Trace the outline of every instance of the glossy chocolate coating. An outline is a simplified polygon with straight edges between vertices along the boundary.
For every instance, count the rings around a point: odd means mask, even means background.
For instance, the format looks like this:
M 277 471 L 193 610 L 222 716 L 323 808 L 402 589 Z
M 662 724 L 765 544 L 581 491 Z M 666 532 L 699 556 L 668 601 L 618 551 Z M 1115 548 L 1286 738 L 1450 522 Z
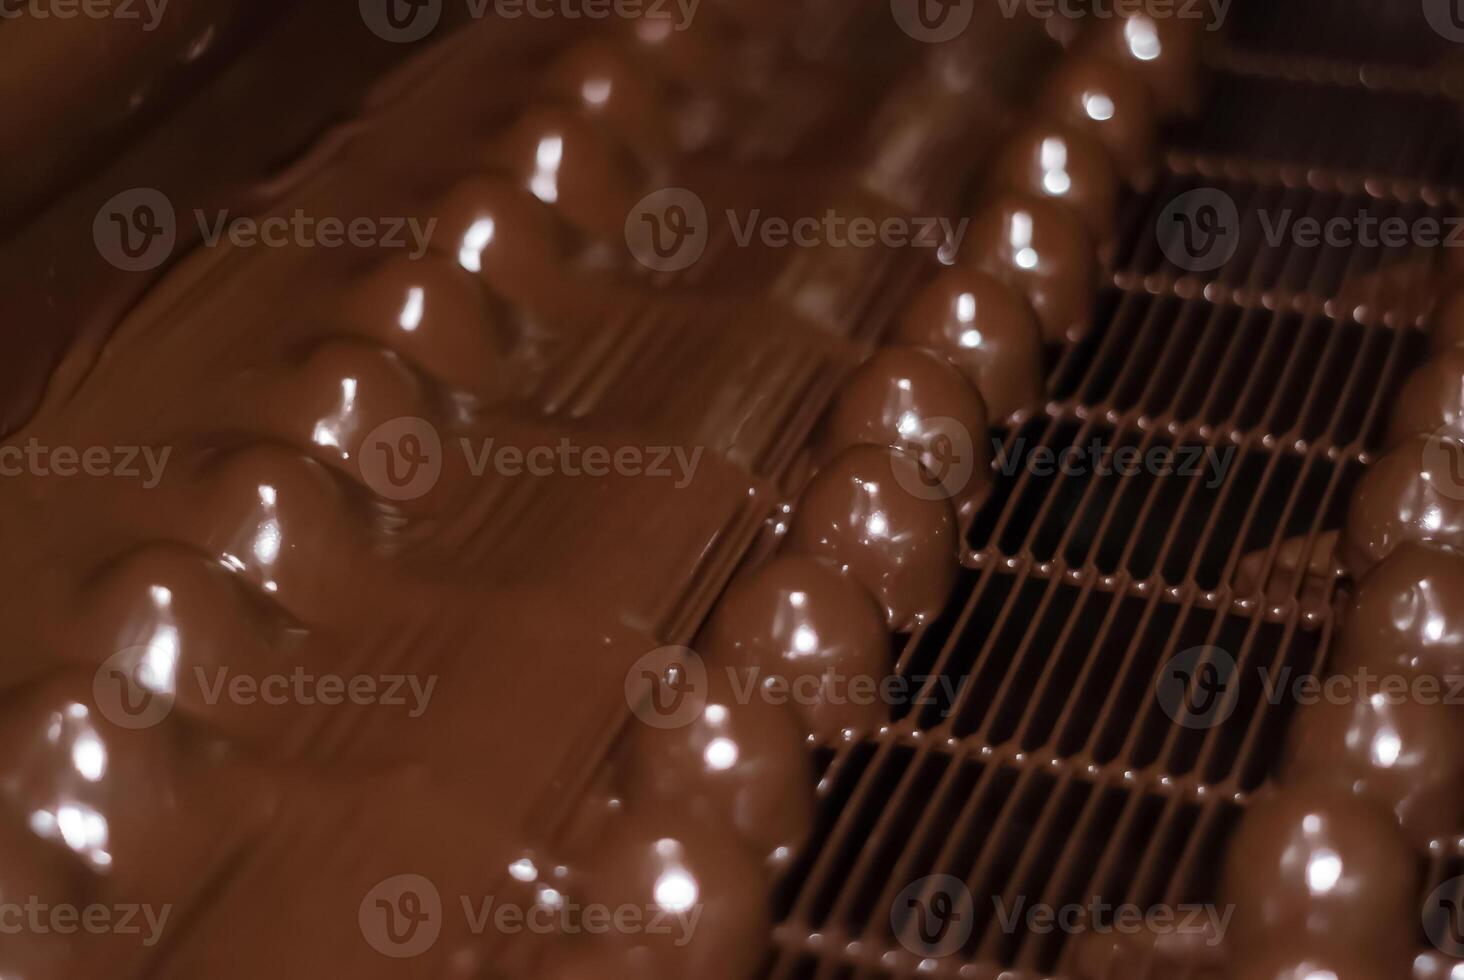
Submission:
M 1405 381 L 1393 404 L 1389 430 L 1389 445 L 1396 445 L 1411 435 L 1433 435 L 1464 442 L 1464 348 L 1455 347 L 1437 352 Z
M 419 377 L 393 351 L 353 340 L 326 340 L 312 347 L 288 375 L 267 385 L 265 414 L 271 419 L 275 435 L 369 488 L 370 480 L 360 467 L 365 438 L 380 426 L 397 419 L 431 416 L 429 399 Z
M 992 166 L 990 180 L 993 187 L 1049 198 L 1070 208 L 1081 216 L 1095 243 L 1109 242 L 1115 232 L 1120 178 L 1107 149 L 1092 133 L 1064 123 L 1036 120 L 1025 125 L 1006 139 Z
M 1283 935 L 1296 942 L 1346 940 L 1382 954 L 1395 950 L 1400 957 L 1410 949 L 1417 922 L 1418 857 L 1387 807 L 1326 785 L 1307 783 L 1270 788 L 1252 802 L 1231 839 L 1224 859 L 1223 900 L 1236 906 L 1230 936 L 1238 950 L 1254 949 Z
M 1464 980 L 1464 961 L 1449 957 L 1436 950 L 1430 949 L 1418 953 L 1413 960 L 1412 980 Z
M 1264 950 L 1245 951 L 1226 980 L 1387 980 L 1394 977 L 1403 977 L 1404 959 L 1396 956 L 1388 958 L 1385 962 L 1375 961 L 1372 951 L 1350 945 L 1343 939 L 1330 943 L 1308 943 L 1303 946 L 1292 936 L 1279 936 Z
M 1377 673 L 1427 674 L 1438 678 L 1464 677 L 1464 555 L 1450 548 L 1426 542 L 1410 541 L 1400 544 L 1360 581 L 1341 621 L 1337 642 L 1336 670 L 1350 674 L 1363 666 Z
M 821 561 L 801 556 L 782 556 L 735 580 L 722 597 L 702 637 L 701 648 L 715 668 L 739 671 L 754 667 L 760 679 L 777 678 L 790 686 L 806 678 L 819 678 L 828 696 L 807 701 L 798 697 L 793 703 L 807 731 L 822 742 L 836 741 L 850 732 L 873 732 L 888 720 L 888 709 L 877 697 L 869 704 L 848 689 L 856 677 L 881 682 L 892 670 L 891 641 L 880 609 L 859 581 Z
M 471 274 L 439 252 L 415 258 L 400 256 L 370 266 L 338 293 L 330 297 L 317 315 L 324 328 L 359 334 L 395 351 L 419 370 L 455 391 L 470 394 L 486 404 L 501 401 L 514 394 L 516 383 L 508 361 L 512 342 L 507 325 L 497 321 L 486 300 L 482 284 Z
M 1419 851 L 1426 851 L 1430 841 L 1464 834 L 1464 757 L 1456 750 L 1464 741 L 1464 719 L 1443 699 L 1447 689 L 1441 686 L 1429 697 L 1434 703 L 1421 703 L 1406 691 L 1356 690 L 1346 703 L 1327 699 L 1301 707 L 1291 726 L 1281 776 L 1284 782 L 1323 782 L 1391 808 Z
M 975 213 L 962 248 L 962 263 L 990 272 L 1024 292 L 1036 314 L 1046 343 L 1056 345 L 1081 337 L 1089 329 L 1097 284 L 1097 258 L 1092 240 L 1078 215 L 1049 199 L 1004 190 L 985 200 Z
M 752 678 L 739 675 L 737 684 L 728 677 L 728 666 L 717 660 L 710 664 L 705 704 L 695 719 L 681 728 L 660 728 L 641 723 L 635 726 L 631 763 L 631 806 L 671 807 L 707 820 L 727 819 L 753 850 L 780 865 L 788 860 L 810 831 L 813 813 L 812 777 L 799 720 L 791 705 L 762 698 Z
M 818 472 L 797 501 L 787 544 L 793 553 L 820 557 L 851 573 L 882 604 L 889 629 L 902 632 L 937 613 L 944 605 L 956 577 L 959 545 L 954 511 L 914 457 L 902 451 L 872 446 L 858 446 L 841 453 Z
M 1445 292 L 1429 315 L 1429 332 L 1432 349 L 1436 352 L 1446 351 L 1464 344 L 1464 286 L 1458 285 Z
M 471 177 L 455 185 L 429 211 L 439 221 L 429 244 L 485 283 L 492 291 L 518 305 L 531 306 L 541 295 L 541 289 L 583 244 L 557 213 L 532 195 L 500 177 Z
M 571 224 L 597 241 L 618 241 L 635 202 L 646 192 L 645 177 L 631 153 L 606 131 L 570 110 L 549 106 L 529 110 L 495 141 L 486 158 L 509 169 L 520 186 L 560 213 Z
M 640 958 L 652 969 L 642 975 L 709 978 L 713 980 L 748 980 L 759 964 L 770 925 L 766 880 L 756 855 L 725 824 L 699 821 L 664 809 L 649 808 L 624 815 L 595 846 L 595 860 L 587 869 L 587 898 L 614 908 L 628 905 L 642 910 L 646 918 L 659 914 L 669 926 L 663 934 L 640 933 L 628 938 L 627 945 L 643 952 L 626 954 Z M 679 923 L 699 913 L 689 942 L 677 945 Z
M 977 389 L 937 353 L 911 345 L 877 349 L 842 385 L 824 421 L 821 441 L 824 459 L 856 445 L 885 445 L 905 450 L 917 458 L 963 516 L 975 512 L 990 494 L 993 483 L 987 409 Z
M 547 71 L 546 91 L 574 106 L 591 119 L 599 121 L 623 139 L 646 166 L 664 166 L 674 150 L 675 138 L 668 121 L 670 113 L 661 88 L 654 76 L 629 57 L 623 49 L 607 39 L 597 38 L 582 42 L 561 55 Z
M 1037 410 L 1045 401 L 1042 331 L 1023 293 L 990 273 L 959 265 L 943 271 L 919 292 L 904 312 L 890 338 L 891 342 L 923 346 L 943 354 L 975 385 L 982 396 L 993 424 L 1004 424 L 1017 413 Z
M 1427 540 L 1454 547 L 1464 547 L 1464 450 L 1443 440 L 1424 436 L 1413 436 L 1401 442 L 1370 466 L 1354 491 L 1343 535 L 1343 558 L 1354 576 L 1362 575 L 1404 542 Z
M 1144 82 L 1160 115 L 1165 118 L 1192 116 L 1200 110 L 1202 94 L 1201 46 L 1206 33 L 1206 21 L 1191 17 L 1153 17 L 1140 13 L 1129 16 L 1102 18 L 1086 32 L 1081 42 L 1085 50 L 1121 66 Z
M 1153 99 L 1144 83 L 1123 67 L 1090 55 L 1076 54 L 1064 59 L 1046 82 L 1038 99 L 1039 110 L 1097 137 L 1109 151 L 1120 175 L 1131 184 L 1144 185 L 1152 174 L 1157 156 L 1157 119 Z

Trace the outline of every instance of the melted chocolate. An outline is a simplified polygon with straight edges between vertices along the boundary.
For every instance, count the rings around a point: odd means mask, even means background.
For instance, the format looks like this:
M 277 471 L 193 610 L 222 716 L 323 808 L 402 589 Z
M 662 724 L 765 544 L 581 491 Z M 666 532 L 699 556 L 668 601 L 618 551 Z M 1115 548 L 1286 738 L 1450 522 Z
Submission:
M 1393 959 L 1384 964 L 1376 961 L 1373 953 L 1365 949 L 1349 948 L 1342 942 L 1313 942 L 1300 944 L 1293 938 L 1277 939 L 1269 949 L 1244 955 L 1229 975 L 1232 980 L 1333 980 L 1378 980 L 1398 976 L 1401 960 Z
M 1432 347 L 1435 352 L 1443 352 L 1464 344 L 1464 288 L 1455 288 L 1446 291 L 1429 315 L 1429 330 Z
M 1052 199 L 1069 207 L 1082 217 L 1094 242 L 1109 242 L 1115 232 L 1120 182 L 1118 174 L 1106 148 L 1089 132 L 1065 124 L 1039 120 L 1026 125 L 1008 138 L 993 165 L 990 179 L 994 186 Z
M 1145 84 L 1124 67 L 1090 55 L 1078 54 L 1064 59 L 1046 82 L 1038 99 L 1039 109 L 1078 129 L 1092 134 L 1107 148 L 1120 174 L 1132 184 L 1144 185 L 1152 176 L 1157 155 L 1157 123 L 1154 102 Z
M 1415 906 L 1419 884 L 1418 859 L 1387 807 L 1328 786 L 1311 783 L 1274 788 L 1252 802 L 1227 848 L 1222 893 L 1236 907 L 1229 937 L 1240 953 L 1260 948 L 1279 936 L 1286 936 L 1289 950 L 1311 942 L 1335 942 L 1339 936 L 1383 956 L 1401 958 L 1409 952 L 1417 922 Z
M 1322 782 L 1391 808 L 1420 851 L 1426 851 L 1431 840 L 1457 836 L 1464 827 L 1464 761 L 1454 749 L 1464 741 L 1464 720 L 1443 703 L 1446 688 L 1440 684 L 1435 703 L 1425 703 L 1406 691 L 1388 690 L 1380 682 L 1368 690 L 1359 690 L 1347 701 L 1324 700 L 1301 708 L 1292 725 L 1281 776 L 1288 782 Z
M 993 484 L 987 410 L 979 392 L 938 354 L 916 347 L 886 347 L 875 352 L 842 386 L 825 419 L 822 436 L 824 459 L 856 445 L 887 445 L 913 454 L 932 477 L 938 477 L 945 493 L 963 516 L 972 514 L 987 499 Z
M 1390 445 L 1395 445 L 1412 435 L 1433 435 L 1457 441 L 1464 441 L 1464 349 L 1455 347 L 1436 352 L 1433 357 L 1408 378 L 1399 392 L 1393 407 L 1389 431 Z
M 1025 295 L 988 272 L 958 266 L 942 272 L 915 297 L 894 329 L 891 341 L 927 347 L 946 356 L 979 389 L 993 422 L 1003 425 L 1018 414 L 1038 410 L 1045 401 L 1042 333 Z
M 937 613 L 946 601 L 957 571 L 958 541 L 955 516 L 942 488 L 914 457 L 902 451 L 872 446 L 859 446 L 847 450 L 828 463 L 805 488 L 797 504 L 787 543 L 791 552 L 825 558 L 861 582 L 883 607 L 888 627 L 902 632 Z
M 623 49 L 607 39 L 597 38 L 584 41 L 570 49 L 549 67 L 545 84 L 548 93 L 574 106 L 590 118 L 600 122 L 628 144 L 648 169 L 657 169 L 668 165 L 675 148 L 675 136 L 671 128 L 663 90 L 652 74 L 631 58 Z
M 1464 548 L 1464 450 L 1449 441 L 1427 436 L 1412 436 L 1395 446 L 1370 467 L 1353 494 L 1343 535 L 1343 558 L 1355 576 L 1363 574 L 1404 542 L 1431 541 L 1450 546 Z
M 630 795 L 632 806 L 651 808 L 669 807 L 696 815 L 702 821 L 728 820 L 756 854 L 763 854 L 776 864 L 785 864 L 806 836 L 813 820 L 812 774 L 803 745 L 804 736 L 792 706 L 762 697 L 753 679 L 742 675 L 731 679 L 719 659 L 710 665 L 704 704 L 693 720 L 681 727 L 662 728 L 640 723 L 633 737 Z
M 1037 315 L 1045 342 L 1056 346 L 1078 338 L 1088 331 L 1097 284 L 1097 259 L 1092 242 L 1081 220 L 1066 208 L 1048 199 L 1010 191 L 998 192 L 975 212 L 962 251 L 962 261 L 991 273 L 1023 291 Z
M 851 691 L 851 685 L 882 681 L 892 669 L 889 635 L 880 610 L 862 584 L 819 560 L 787 555 L 733 581 L 704 632 L 701 644 L 714 670 L 755 668 L 759 679 L 792 688 L 815 678 L 820 682 L 816 698 L 795 698 L 794 705 L 807 731 L 821 741 L 835 741 L 853 733 L 874 731 L 888 720 L 888 708 L 878 699 Z
M 1365 667 L 1377 672 L 1401 672 L 1430 675 L 1439 678 L 1464 677 L 1464 555 L 1444 546 L 1410 540 L 1399 545 L 1361 580 L 1343 617 L 1337 642 L 1336 669 L 1346 674 Z
M 1102 19 L 1085 33 L 1080 43 L 1086 51 L 1121 66 L 1143 80 L 1161 116 L 1168 118 L 1195 115 L 1200 109 L 1202 97 L 1201 47 L 1208 28 L 1205 22 L 1193 17 L 1151 17 L 1143 13 Z

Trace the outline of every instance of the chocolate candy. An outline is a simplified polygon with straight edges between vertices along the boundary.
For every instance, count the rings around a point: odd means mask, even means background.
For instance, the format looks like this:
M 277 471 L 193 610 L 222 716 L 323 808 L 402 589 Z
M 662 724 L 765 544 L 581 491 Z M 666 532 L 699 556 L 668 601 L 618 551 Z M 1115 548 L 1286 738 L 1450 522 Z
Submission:
M 993 486 L 987 412 L 980 394 L 960 373 L 939 355 L 920 347 L 894 347 L 879 349 L 844 382 L 823 423 L 822 446 L 825 459 L 855 445 L 885 445 L 904 450 L 915 456 L 963 516 L 974 512 L 986 499 Z
M 513 340 L 508 327 L 495 316 L 476 277 L 440 253 L 430 253 L 419 258 L 395 257 L 367 268 L 339 292 L 331 294 L 316 315 L 323 327 L 362 335 L 396 352 L 418 369 L 458 392 L 470 394 L 486 404 L 504 400 L 515 393 L 516 381 L 508 363 Z
M 1393 406 L 1389 431 L 1389 445 L 1396 445 L 1411 435 L 1431 435 L 1464 442 L 1464 348 L 1456 347 L 1439 351 L 1406 380 Z
M 890 640 L 881 609 L 858 581 L 821 561 L 801 556 L 784 556 L 735 580 L 721 599 L 704 634 L 701 647 L 712 663 L 741 675 L 746 668 L 754 669 L 759 682 L 772 681 L 791 690 L 806 690 L 811 679 L 818 679 L 817 696 L 792 698 L 805 729 L 821 741 L 834 741 L 852 733 L 875 731 L 888 720 L 888 707 L 877 697 L 855 691 L 883 681 L 892 668 Z
M 1143 81 L 1160 115 L 1169 118 L 1195 115 L 1200 109 L 1202 76 L 1200 62 L 1202 42 L 1206 32 L 1206 24 L 1197 18 L 1171 17 L 1156 18 L 1136 12 L 1132 15 L 1101 19 L 1086 32 L 1081 42 L 1084 50 L 1119 65 Z
M 1371 690 L 1352 689 L 1349 700 L 1326 699 L 1302 707 L 1292 724 L 1282 770 L 1283 781 L 1323 783 L 1351 792 L 1392 809 L 1404 831 L 1421 851 L 1426 851 L 1431 840 L 1459 835 L 1464 829 L 1464 759 L 1456 750 L 1464 741 L 1464 719 L 1443 699 L 1447 689 L 1440 685 L 1426 702 L 1406 688 L 1400 691 L 1381 681 L 1367 685 Z
M 894 631 L 905 631 L 936 614 L 944 605 L 959 566 L 956 518 L 940 487 L 911 454 L 884 447 L 860 446 L 847 450 L 829 462 L 806 487 L 796 506 L 787 544 L 793 553 L 825 558 L 855 576 L 884 608 L 886 623 Z
M 576 45 L 555 61 L 547 71 L 546 86 L 548 92 L 574 106 L 591 119 L 600 122 L 626 142 L 645 167 L 652 168 L 665 166 L 674 150 L 674 135 L 668 123 L 669 112 L 660 86 L 652 75 L 609 40 L 598 37 Z
M 926 347 L 942 353 L 979 389 L 993 423 L 1004 424 L 1018 413 L 1039 409 L 1045 400 L 1043 350 L 1040 327 L 1023 293 L 985 271 L 959 266 L 944 270 L 915 297 L 892 332 L 890 341 Z
M 1157 119 L 1153 99 L 1144 83 L 1121 66 L 1091 55 L 1076 54 L 1064 58 L 1045 84 L 1037 101 L 1038 110 L 1097 137 L 1108 150 L 1120 174 L 1132 184 L 1144 185 L 1152 175 L 1157 154 Z
M 473 177 L 456 184 L 429 212 L 439 220 L 428 247 L 439 251 L 487 284 L 494 292 L 518 305 L 529 307 L 539 298 L 545 282 L 553 282 L 559 271 L 584 245 L 554 211 L 530 194 L 500 177 Z
M 1404 955 L 1417 928 L 1418 858 L 1387 807 L 1323 784 L 1307 783 L 1276 787 L 1255 798 L 1234 834 L 1224 859 L 1223 900 L 1236 906 L 1230 936 L 1240 950 L 1253 950 L 1283 935 L 1290 943 L 1343 941 L 1384 955 L 1391 950 Z
M 1394 447 L 1369 468 L 1354 491 L 1343 536 L 1343 558 L 1354 575 L 1362 575 L 1401 544 L 1410 541 L 1429 541 L 1464 548 L 1464 449 L 1450 441 L 1428 436 L 1412 436 Z
M 785 863 L 809 832 L 813 814 L 812 777 L 799 721 L 789 705 L 764 698 L 757 678 L 741 672 L 729 678 L 731 667 L 716 659 L 709 668 L 705 702 L 697 716 L 685 726 L 666 729 L 638 723 L 633 738 L 630 794 L 635 805 L 668 806 L 706 820 L 727 819 L 756 852 L 778 864 Z
M 1120 178 L 1106 148 L 1089 132 L 1064 123 L 1036 120 L 1025 125 L 1005 141 L 992 166 L 990 180 L 994 188 L 1013 190 L 1048 198 L 1066 205 L 1082 217 L 1094 242 L 1103 243 L 1112 239 L 1116 226 Z
M 1362 667 L 1378 673 L 1424 674 L 1438 678 L 1464 677 L 1464 555 L 1450 548 L 1426 542 L 1408 541 L 1401 543 L 1362 579 L 1342 619 L 1337 641 L 1336 671 L 1351 674 Z
M 643 976 L 694 977 L 716 980 L 748 980 L 759 964 L 770 925 L 766 882 L 756 857 L 728 827 L 715 823 L 709 825 L 666 809 L 632 811 L 614 825 L 596 845 L 596 858 L 587 870 L 586 898 L 612 909 L 626 907 L 640 910 L 644 922 L 654 918 L 662 924 L 662 932 L 641 932 L 627 938 L 627 945 L 643 952 L 627 952 L 650 967 Z
M 87 903 L 81 900 L 84 874 L 81 864 L 62 846 L 41 840 L 25 828 L 21 820 L 8 813 L 0 813 L 0 905 L 21 909 L 29 902 L 38 902 L 42 910 L 70 906 L 83 906 Z M 0 946 L 0 975 L 20 977 L 42 977 L 74 974 L 78 943 L 77 936 L 50 931 L 38 932 L 20 926 L 15 913 L 10 913 L 5 943 Z
M 609 134 L 575 113 L 556 107 L 542 107 L 530 110 L 496 141 L 487 156 L 492 162 L 507 166 L 520 186 L 563 215 L 568 222 L 599 241 L 620 240 L 627 215 L 646 190 L 646 177 L 625 147 L 613 142 Z
M 1444 294 L 1432 311 L 1429 316 L 1429 331 L 1432 348 L 1436 353 L 1449 350 L 1464 343 L 1464 287 L 1457 286 Z
M 1081 337 L 1089 328 L 1097 283 L 1097 261 L 1092 241 L 1079 217 L 1052 200 L 1012 191 L 1003 191 L 992 196 L 974 214 L 963 249 L 962 262 L 994 274 L 1025 293 L 1040 322 L 1045 343 L 1057 345 Z
M 363 451 L 380 449 L 365 445 L 366 437 L 386 424 L 402 418 L 420 418 L 430 413 L 428 396 L 417 375 L 393 352 L 370 344 L 345 340 L 327 340 L 311 348 L 297 366 L 262 392 L 265 406 L 262 411 L 275 435 L 371 489 L 373 480 L 369 468 L 363 470 Z

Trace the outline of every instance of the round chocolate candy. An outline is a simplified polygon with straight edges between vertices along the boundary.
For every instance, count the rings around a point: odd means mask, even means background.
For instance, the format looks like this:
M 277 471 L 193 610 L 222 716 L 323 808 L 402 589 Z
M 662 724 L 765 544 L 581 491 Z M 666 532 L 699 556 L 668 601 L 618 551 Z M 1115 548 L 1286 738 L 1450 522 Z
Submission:
M 958 266 L 945 270 L 916 295 L 892 333 L 891 342 L 923 346 L 941 353 L 979 389 L 993 424 L 1004 424 L 1018 413 L 1038 410 L 1045 401 L 1042 331 L 1024 295 L 1014 287 L 985 271 Z
M 1349 699 L 1325 699 L 1301 708 L 1291 726 L 1282 769 L 1282 781 L 1324 783 L 1345 792 L 1349 791 L 1391 809 L 1417 848 L 1426 852 L 1430 841 L 1464 834 L 1464 758 L 1456 750 L 1464 741 L 1464 718 L 1444 702 L 1444 689 L 1438 686 L 1426 697 L 1416 688 L 1393 683 L 1405 681 L 1397 676 L 1366 682 L 1361 689 L 1353 687 Z
M 1089 54 L 1075 54 L 1064 58 L 1045 84 L 1037 102 L 1037 110 L 1095 136 L 1108 150 L 1120 175 L 1131 184 L 1142 185 L 1152 176 L 1157 156 L 1157 120 L 1154 102 L 1144 82 L 1121 66 Z
M 1343 559 L 1355 577 L 1364 574 L 1401 544 L 1410 541 L 1431 541 L 1454 547 L 1464 547 L 1464 445 L 1434 436 L 1409 436 L 1370 466 L 1353 492 L 1343 536 Z
M 1120 179 L 1106 148 L 1091 133 L 1064 123 L 1036 120 L 1025 125 L 1006 140 L 992 167 L 990 179 L 993 186 L 1049 198 L 1070 208 L 1082 218 L 1095 243 L 1110 241 L 1115 231 Z
M 1343 942 L 1385 955 L 1391 950 L 1406 956 L 1418 926 L 1419 859 L 1388 807 L 1325 784 L 1306 782 L 1274 787 L 1257 796 L 1241 820 L 1225 855 L 1222 892 L 1235 911 L 1230 936 L 1238 949 L 1253 949 L 1283 935 L 1293 942 Z
M 941 485 L 908 453 L 887 447 L 857 446 L 837 455 L 810 482 L 797 503 L 787 543 L 792 553 L 821 557 L 853 575 L 883 607 L 888 628 L 902 632 L 935 615 L 944 605 L 956 578 L 959 545 L 955 515 Z
M 367 268 L 340 290 L 329 295 L 317 316 L 324 326 L 362 335 L 400 354 L 404 359 L 453 390 L 466 393 L 491 404 L 513 396 L 516 382 L 508 361 L 514 339 L 486 301 L 481 283 L 455 262 L 436 252 L 416 258 L 396 257 Z
M 836 396 L 823 424 L 822 447 L 825 459 L 855 445 L 885 445 L 905 450 L 916 457 L 932 477 L 937 479 L 960 514 L 974 513 L 991 493 L 993 481 L 986 406 L 976 388 L 938 354 L 920 347 L 897 346 L 878 349 L 846 380 Z
M 973 217 L 961 255 L 964 263 L 991 273 L 1024 292 L 1038 318 L 1045 343 L 1057 345 L 1080 338 L 1089 328 L 1097 285 L 1097 260 L 1093 243 L 1080 217 L 1049 199 L 1013 191 L 1000 191 L 984 202 Z
M 1202 91 L 1201 47 L 1206 31 L 1205 21 L 1196 18 L 1168 17 L 1155 18 L 1142 13 L 1102 19 L 1084 34 L 1081 44 L 1096 56 L 1117 64 L 1143 81 L 1160 115 L 1165 118 L 1192 116 L 1200 110 Z
M 1464 348 L 1454 347 L 1437 352 L 1405 381 L 1393 404 L 1389 432 L 1389 445 L 1396 445 L 1411 435 L 1433 435 L 1457 441 L 1464 441 Z
M 668 122 L 669 112 L 657 79 L 606 37 L 585 40 L 572 47 L 549 67 L 546 76 L 548 93 L 572 105 L 591 119 L 599 121 L 626 142 L 645 167 L 664 166 L 674 151 L 674 135 Z
M 784 864 L 805 838 L 812 824 L 814 781 L 799 721 L 790 704 L 765 698 L 757 677 L 739 673 L 729 678 L 733 666 L 716 658 L 708 670 L 707 696 L 698 715 L 686 725 L 670 729 L 637 723 L 632 739 L 630 796 L 634 805 L 669 806 L 708 820 L 727 819 L 756 852 L 778 865 Z
M 646 176 L 627 149 L 612 140 L 608 132 L 571 111 L 547 105 L 529 110 L 488 150 L 488 160 L 507 167 L 519 185 L 564 216 L 568 222 L 596 241 L 620 240 L 626 219 L 638 199 L 646 192 Z
M 639 910 L 642 922 L 657 922 L 659 929 L 642 931 L 615 945 L 650 968 L 642 976 L 693 977 L 715 980 L 747 980 L 759 966 L 770 926 L 766 876 L 753 851 L 741 842 L 730 828 L 672 810 L 647 808 L 632 811 L 614 823 L 596 847 L 594 859 L 587 868 L 586 895 L 589 901 L 609 908 Z
M 1407 541 L 1398 545 L 1361 580 L 1341 620 L 1334 663 L 1335 671 L 1349 675 L 1365 668 L 1379 675 L 1398 673 L 1408 676 L 1427 675 L 1446 681 L 1464 678 L 1464 554 L 1444 546 L 1422 541 Z
M 868 690 L 884 681 L 892 667 L 889 634 L 880 608 L 861 584 L 825 563 L 805 556 L 783 556 L 735 580 L 721 599 L 703 635 L 702 648 L 712 663 L 739 672 L 751 668 L 760 684 L 772 683 L 794 693 L 792 700 L 806 730 L 822 741 L 834 741 L 849 734 L 874 732 L 888 720 L 888 707 Z

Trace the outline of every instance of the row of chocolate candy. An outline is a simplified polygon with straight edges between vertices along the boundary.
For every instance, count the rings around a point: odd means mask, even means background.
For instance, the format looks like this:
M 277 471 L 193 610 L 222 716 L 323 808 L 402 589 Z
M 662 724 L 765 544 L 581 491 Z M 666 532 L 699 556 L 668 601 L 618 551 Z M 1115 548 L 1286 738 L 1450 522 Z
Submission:
M 1342 559 L 1359 584 L 1343 615 L 1324 697 L 1299 709 L 1286 742 L 1278 787 L 1263 794 L 1247 812 L 1226 859 L 1226 894 L 1237 906 L 1233 935 L 1237 976 L 1251 980 L 1320 975 L 1350 978 L 1453 975 L 1458 948 L 1420 952 L 1413 947 L 1419 926 L 1421 867 L 1424 855 L 1452 854 L 1464 829 L 1464 758 L 1458 754 L 1464 722 L 1446 696 L 1451 685 L 1464 676 L 1464 552 L 1464 481 L 1459 476 L 1464 440 L 1464 292 L 1447 295 L 1431 316 L 1432 357 L 1407 379 L 1391 409 L 1385 454 L 1368 470 L 1354 493 L 1342 537 Z M 1450 933 L 1429 931 L 1448 946 Z

